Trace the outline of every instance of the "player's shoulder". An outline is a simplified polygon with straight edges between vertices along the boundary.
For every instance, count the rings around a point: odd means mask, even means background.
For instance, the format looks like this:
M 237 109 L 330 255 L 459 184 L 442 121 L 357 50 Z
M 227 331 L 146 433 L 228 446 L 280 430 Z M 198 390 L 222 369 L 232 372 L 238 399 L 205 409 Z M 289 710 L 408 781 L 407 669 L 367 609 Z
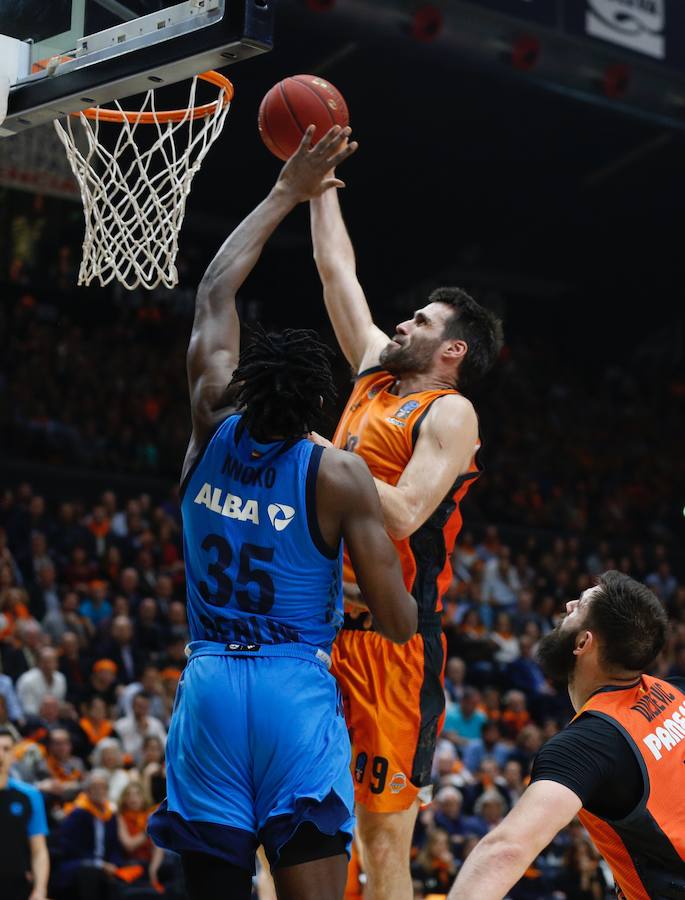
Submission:
M 35 786 L 10 777 L 7 783 L 8 788 L 24 795 L 35 803 L 40 800 L 42 796 L 39 790 Z
M 453 431 L 461 432 L 466 428 L 478 431 L 478 417 L 473 403 L 462 394 L 456 392 L 441 395 L 432 402 L 423 425 L 424 430 L 438 434 L 448 434 Z
M 336 484 L 355 483 L 361 479 L 369 477 L 368 466 L 362 457 L 352 452 L 333 447 L 325 447 L 322 453 L 319 468 L 320 477 L 322 476 L 326 479 L 333 479 Z

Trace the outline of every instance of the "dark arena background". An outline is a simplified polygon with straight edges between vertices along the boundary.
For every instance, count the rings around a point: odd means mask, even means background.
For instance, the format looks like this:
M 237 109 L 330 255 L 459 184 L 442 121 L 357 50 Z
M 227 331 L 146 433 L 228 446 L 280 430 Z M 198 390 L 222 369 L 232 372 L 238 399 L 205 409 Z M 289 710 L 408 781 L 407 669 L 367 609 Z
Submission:
M 391 330 L 441 284 L 462 286 L 503 318 L 506 341 L 498 366 L 473 396 L 482 428 L 484 475 L 468 496 L 443 618 L 448 643 L 446 723 L 433 766 L 437 798 L 419 814 L 412 865 L 416 896 L 445 895 L 466 854 L 520 796 L 535 752 L 572 716 L 567 697 L 546 683 L 535 660 L 535 644 L 600 571 L 616 568 L 648 583 L 672 618 L 670 636 L 654 674 L 685 676 L 685 406 L 683 264 L 685 116 L 685 12 L 676 0 L 488 0 L 426 4 L 404 0 L 280 0 L 272 51 L 226 70 L 236 91 L 224 133 L 203 164 L 190 192 L 178 258 L 180 287 L 151 291 L 76 286 L 84 223 L 79 194 L 50 124 L 30 157 L 19 158 L 9 138 L 0 144 L 0 717 L 22 740 L 17 769 L 44 792 L 48 813 L 53 874 L 63 862 L 60 830 L 88 769 L 105 767 L 113 802 L 131 779 L 142 786 L 146 809 L 164 796 L 163 744 L 187 638 L 177 481 L 191 429 L 184 360 L 199 279 L 225 237 L 269 190 L 280 169 L 256 132 L 257 109 L 268 88 L 289 74 L 310 73 L 329 79 L 346 97 L 358 153 L 341 168 L 343 210 L 356 251 L 359 275 L 378 325 Z M 238 299 L 244 324 L 316 328 L 334 346 L 311 250 L 308 210 L 303 204 L 278 228 Z M 610 874 L 579 825 L 571 825 L 548 847 L 509 896 L 518 900 L 613 897 Z M 66 689 L 54 701 L 15 690 L 43 646 L 54 646 Z M 117 731 L 142 680 L 161 730 L 140 746 Z M 106 696 L 104 742 L 95 751 L 87 699 Z M 336 350 L 339 408 L 330 410 L 329 438 L 352 383 L 348 365 Z M 147 864 L 150 849 L 143 845 L 116 864 Z M 45 737 L 57 724 L 67 732 L 66 745 Z M 477 741 L 487 720 L 493 752 Z

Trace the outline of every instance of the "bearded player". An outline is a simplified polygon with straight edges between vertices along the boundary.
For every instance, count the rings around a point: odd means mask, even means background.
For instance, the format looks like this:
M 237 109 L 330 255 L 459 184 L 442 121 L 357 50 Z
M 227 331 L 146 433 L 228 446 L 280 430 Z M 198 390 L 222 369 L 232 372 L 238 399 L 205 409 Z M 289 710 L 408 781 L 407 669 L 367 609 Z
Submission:
M 400 557 L 405 585 L 418 602 L 418 631 L 409 643 L 397 648 L 376 631 L 368 615 L 361 615 L 348 604 L 345 623 L 334 648 L 334 671 L 342 690 L 352 745 L 358 824 L 366 876 L 365 900 L 409 900 L 413 896 L 409 864 L 412 833 L 420 802 L 429 800 L 431 764 L 444 713 L 445 640 L 441 628 L 441 599 L 451 580 L 450 556 L 462 523 L 459 504 L 481 471 L 476 459 L 480 444 L 476 411 L 460 390 L 483 376 L 494 365 L 503 342 L 500 321 L 459 288 L 438 288 L 412 316 L 398 325 L 391 341 L 374 323 L 356 273 L 354 252 L 342 218 L 336 189 L 310 201 L 314 255 L 324 289 L 324 299 L 340 347 L 358 377 L 334 438 L 335 445 L 363 456 L 375 478 L 387 529 Z M 354 597 L 356 580 L 348 557 L 344 567 L 349 599 Z

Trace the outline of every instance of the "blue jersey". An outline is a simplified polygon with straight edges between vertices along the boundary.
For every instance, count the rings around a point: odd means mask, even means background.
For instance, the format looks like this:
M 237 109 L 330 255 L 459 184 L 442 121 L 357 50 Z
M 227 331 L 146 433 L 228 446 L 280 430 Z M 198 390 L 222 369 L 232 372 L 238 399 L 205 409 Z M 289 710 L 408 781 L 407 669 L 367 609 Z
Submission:
M 255 442 L 245 428 L 238 428 L 241 417 L 236 415 L 222 421 L 184 480 L 182 502 L 189 627 L 192 640 L 218 641 L 249 651 L 252 646 L 293 642 L 311 644 L 329 653 L 342 619 L 342 549 L 330 550 L 320 534 L 316 512 L 316 481 L 322 449 L 307 440 L 266 443 Z

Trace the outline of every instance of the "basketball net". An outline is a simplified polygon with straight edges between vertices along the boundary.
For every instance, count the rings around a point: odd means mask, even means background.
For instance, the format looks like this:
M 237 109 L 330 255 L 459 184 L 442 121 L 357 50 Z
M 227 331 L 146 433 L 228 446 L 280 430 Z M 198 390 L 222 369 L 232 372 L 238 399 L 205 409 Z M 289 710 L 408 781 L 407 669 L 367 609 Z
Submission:
M 190 88 L 188 109 L 158 112 L 155 105 L 155 90 L 149 90 L 139 111 L 124 111 L 118 101 L 113 101 L 115 109 L 94 107 L 67 117 L 65 126 L 57 119 L 54 124 L 80 188 L 85 217 L 85 232 L 78 284 L 87 286 L 96 278 L 103 287 L 116 278 L 129 291 L 139 287 L 153 289 L 161 284 L 172 289 L 179 281 L 175 264 L 179 234 L 192 181 L 206 154 L 221 132 L 233 97 L 233 88 L 229 80 L 215 71 L 194 77 Z M 220 88 L 216 102 L 195 106 L 198 78 Z M 141 126 L 153 126 L 152 140 L 145 143 L 137 141 L 137 132 Z M 86 143 L 82 153 L 76 142 L 79 127 L 85 135 Z M 121 128 L 115 141 L 111 132 L 117 125 Z M 107 133 L 107 147 L 102 140 Z

